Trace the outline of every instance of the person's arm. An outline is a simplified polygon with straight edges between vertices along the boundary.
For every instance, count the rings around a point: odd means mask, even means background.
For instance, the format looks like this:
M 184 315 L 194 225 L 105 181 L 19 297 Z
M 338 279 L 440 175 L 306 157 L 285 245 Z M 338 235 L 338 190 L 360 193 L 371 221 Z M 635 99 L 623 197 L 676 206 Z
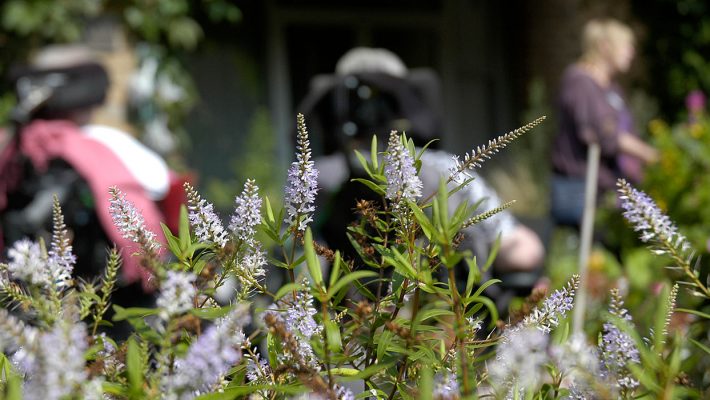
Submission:
M 496 260 L 496 269 L 502 272 L 523 271 L 532 271 L 540 268 L 543 264 L 545 253 L 544 247 L 538 235 L 530 229 L 523 225 L 517 224 L 513 230 L 508 232 L 501 237 L 500 251 Z
M 647 164 L 651 164 L 657 162 L 659 158 L 659 152 L 653 147 L 644 142 L 639 138 L 634 135 L 627 132 L 622 132 L 618 138 L 618 145 L 620 151 L 631 156 L 638 158 Z

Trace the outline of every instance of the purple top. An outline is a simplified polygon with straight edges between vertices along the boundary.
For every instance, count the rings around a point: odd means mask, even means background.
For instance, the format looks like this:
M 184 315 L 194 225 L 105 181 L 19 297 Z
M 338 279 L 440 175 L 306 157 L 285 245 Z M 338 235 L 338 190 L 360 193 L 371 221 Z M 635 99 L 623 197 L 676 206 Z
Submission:
M 631 115 L 618 87 L 613 84 L 606 88 L 602 87 L 577 65 L 571 65 L 565 72 L 561 82 L 558 103 L 559 130 L 553 144 L 552 157 L 554 171 L 560 175 L 585 178 L 588 143 L 598 142 L 601 149 L 601 156 L 598 182 L 601 189 L 613 189 L 617 178 L 623 175 L 620 163 L 629 167 L 629 175 L 635 175 L 633 163 L 620 156 L 618 148 L 618 138 L 621 131 L 633 132 Z

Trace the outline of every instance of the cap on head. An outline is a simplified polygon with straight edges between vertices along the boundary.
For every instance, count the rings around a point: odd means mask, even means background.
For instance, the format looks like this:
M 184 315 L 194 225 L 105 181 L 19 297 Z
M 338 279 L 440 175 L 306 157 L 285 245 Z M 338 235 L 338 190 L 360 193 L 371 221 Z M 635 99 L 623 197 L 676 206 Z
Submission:
M 403 78 L 407 75 L 408 69 L 402 60 L 394 53 L 386 49 L 381 48 L 357 47 L 350 50 L 341 57 L 336 65 L 336 74 L 341 75 L 345 75 L 361 73 L 385 73 L 396 77 Z

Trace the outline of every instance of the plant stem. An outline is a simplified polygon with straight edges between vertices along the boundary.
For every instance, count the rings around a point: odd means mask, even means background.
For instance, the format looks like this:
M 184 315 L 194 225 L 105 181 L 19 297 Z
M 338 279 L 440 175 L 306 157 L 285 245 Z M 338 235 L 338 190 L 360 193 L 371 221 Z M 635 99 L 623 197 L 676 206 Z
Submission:
M 454 312 L 456 317 L 455 336 L 457 345 L 458 345 L 461 356 L 461 366 L 464 396 L 470 395 L 470 387 L 468 373 L 468 362 L 466 353 L 461 336 L 461 330 L 464 325 L 463 320 L 463 315 L 461 307 L 461 301 L 456 284 L 456 280 L 454 270 L 453 268 L 448 268 L 449 276 L 449 282 L 453 303 Z
M 328 300 L 324 298 L 321 298 L 321 303 L 323 323 L 324 327 L 323 331 L 324 345 L 324 352 L 325 364 L 327 372 L 328 378 L 328 387 L 332 392 L 333 386 L 333 380 L 330 363 L 330 353 L 328 339 L 328 331 L 326 321 L 330 320 L 327 307 Z

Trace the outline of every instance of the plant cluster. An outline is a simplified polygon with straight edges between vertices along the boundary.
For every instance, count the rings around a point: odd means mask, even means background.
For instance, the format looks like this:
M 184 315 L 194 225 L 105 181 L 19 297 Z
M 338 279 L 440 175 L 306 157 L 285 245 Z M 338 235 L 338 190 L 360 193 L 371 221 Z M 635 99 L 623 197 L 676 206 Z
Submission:
M 58 202 L 54 208 L 54 236 L 49 244 L 27 240 L 14 244 L 2 269 L 0 283 L 6 309 L 0 310 L 1 392 L 6 398 L 217 399 L 249 398 L 275 399 L 300 397 L 331 399 L 378 398 L 384 399 L 533 398 L 622 398 L 701 395 L 694 383 L 684 381 L 682 351 L 686 345 L 669 327 L 679 289 L 666 287 L 659 297 L 656 324 L 644 337 L 635 329 L 620 292 L 613 290 L 603 329 L 588 337 L 580 332 L 570 333 L 567 317 L 574 305 L 574 294 L 580 289 L 578 276 L 545 298 L 541 295 L 519 322 L 500 323 L 494 302 L 482 293 L 498 280 L 483 280 L 483 272 L 492 266 L 492 258 L 480 264 L 467 250 L 459 248 L 463 229 L 507 207 L 478 212 L 475 205 L 463 203 L 450 210 L 449 196 L 473 180 L 465 171 L 475 168 L 509 142 L 533 128 L 539 120 L 471 151 L 441 182 L 436 193 L 424 193 L 418 174 L 422 152 L 404 135 L 393 131 L 382 154 L 374 137 L 370 156 L 356 153 L 369 178 L 359 180 L 380 196 L 380 201 L 359 201 L 355 209 L 360 219 L 347 230 L 358 257 L 351 260 L 315 241 L 309 225 L 314 215 L 318 173 L 313 162 L 304 117 L 299 115 L 297 156 L 288 171 L 284 205 L 276 207 L 260 195 L 256 182 L 247 180 L 226 226 L 211 204 L 189 185 L 178 232 L 163 228 L 164 241 L 145 228 L 141 214 L 118 188 L 111 188 L 111 210 L 116 227 L 136 244 L 134 253 L 153 274 L 158 297 L 154 308 L 123 308 L 115 304 L 113 321 L 129 320 L 135 331 L 126 341 L 116 342 L 102 331 L 121 260 L 116 251 L 110 251 L 105 274 L 97 283 L 71 280 L 74 256 Z M 708 298 L 707 286 L 692 266 L 688 244 L 669 220 L 642 193 L 620 181 L 620 191 L 627 217 L 657 254 L 668 254 L 688 276 L 693 292 Z M 269 288 L 264 276 L 278 268 L 285 272 L 287 284 Z M 230 281 L 236 284 L 226 304 L 219 294 Z M 457 268 L 466 272 L 466 282 L 456 282 Z

